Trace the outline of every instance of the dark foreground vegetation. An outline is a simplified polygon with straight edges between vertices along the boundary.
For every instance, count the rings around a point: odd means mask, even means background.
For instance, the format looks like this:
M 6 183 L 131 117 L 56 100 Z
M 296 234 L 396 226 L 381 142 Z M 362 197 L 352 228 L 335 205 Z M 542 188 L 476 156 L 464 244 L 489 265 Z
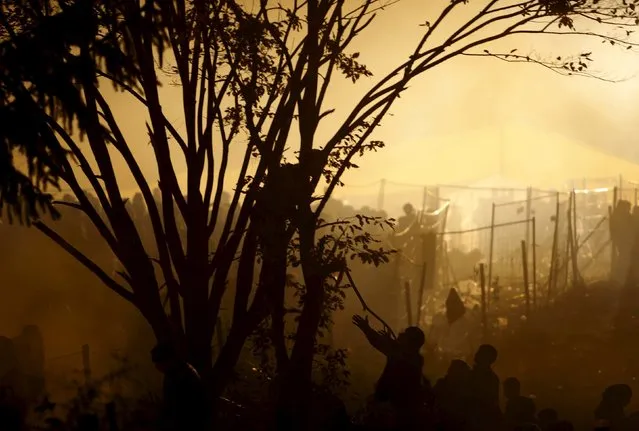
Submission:
M 364 361 L 351 358 L 342 366 L 360 376 L 362 370 L 370 371 L 371 380 L 361 379 L 342 385 L 315 385 L 310 401 L 312 408 L 308 429 L 414 430 L 637 430 L 636 402 L 631 395 L 639 389 L 636 378 L 639 368 L 632 359 L 638 352 L 632 334 L 636 333 L 637 294 L 599 283 L 588 287 L 587 292 L 570 292 L 539 312 L 528 324 L 512 332 L 493 337 L 493 345 L 480 345 L 472 357 L 452 359 L 427 344 L 418 354 L 422 333 L 417 328 L 409 329 L 394 341 L 386 331 L 369 330 L 367 319 L 355 318 L 352 330 L 360 329 L 378 351 L 374 354 L 369 346 L 362 346 L 371 356 L 387 354 L 388 360 L 372 367 Z M 78 387 L 76 397 L 70 400 L 51 399 L 40 394 L 29 402 L 19 397 L 7 374 L 4 379 L 1 415 L 4 430 L 56 429 L 81 430 L 144 430 L 185 429 L 169 425 L 175 397 L 161 391 L 151 392 L 134 377 L 140 370 L 125 361 L 117 370 Z M 290 429 L 290 423 L 278 413 L 271 401 L 275 386 L 267 371 L 253 366 L 260 358 L 240 364 L 232 384 L 219 400 L 214 424 L 201 429 Z M 173 385 L 172 389 L 194 406 L 197 402 L 197 382 L 185 385 Z M 153 358 L 159 371 L 170 369 L 157 364 L 164 353 L 155 351 Z M 351 346 L 358 346 L 360 339 L 353 339 Z M 336 373 L 348 371 L 341 367 Z

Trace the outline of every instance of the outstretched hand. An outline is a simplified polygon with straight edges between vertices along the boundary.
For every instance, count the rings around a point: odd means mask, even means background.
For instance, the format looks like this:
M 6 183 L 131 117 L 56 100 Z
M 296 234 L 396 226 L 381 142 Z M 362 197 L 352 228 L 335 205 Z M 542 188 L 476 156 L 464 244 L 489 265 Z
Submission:
M 363 317 L 359 315 L 354 315 L 352 319 L 354 325 L 363 330 L 369 328 L 370 328 L 370 323 L 369 325 L 368 317 Z
M 390 328 L 385 327 L 381 330 L 378 330 L 377 333 L 380 336 L 384 338 L 393 339 L 392 335 L 389 329 Z

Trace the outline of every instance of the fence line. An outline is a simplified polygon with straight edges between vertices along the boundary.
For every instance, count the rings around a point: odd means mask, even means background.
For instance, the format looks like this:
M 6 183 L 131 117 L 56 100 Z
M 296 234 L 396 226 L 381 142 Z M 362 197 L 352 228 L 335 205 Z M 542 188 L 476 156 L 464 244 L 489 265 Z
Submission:
M 456 231 L 450 231 L 437 233 L 437 235 L 450 235 L 463 234 L 477 232 L 485 230 L 489 230 L 495 228 L 503 227 L 532 222 L 532 218 L 529 219 L 519 220 L 518 221 L 508 222 L 497 224 L 480 227 L 466 230 Z
M 495 204 L 496 207 L 502 207 L 506 206 L 526 203 L 544 199 L 552 198 L 556 196 L 557 192 L 554 192 L 535 197 L 529 198 L 531 199 L 525 199 Z

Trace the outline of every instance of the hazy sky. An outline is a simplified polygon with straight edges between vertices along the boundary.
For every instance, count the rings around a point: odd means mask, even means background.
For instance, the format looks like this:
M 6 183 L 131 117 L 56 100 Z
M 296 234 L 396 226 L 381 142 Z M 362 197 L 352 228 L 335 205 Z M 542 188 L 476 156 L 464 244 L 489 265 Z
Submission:
M 344 196 L 360 193 L 358 185 L 370 184 L 384 177 L 392 181 L 420 184 L 469 182 L 502 173 L 516 181 L 537 186 L 560 186 L 566 178 L 589 176 L 615 176 L 621 173 L 639 179 L 639 168 L 612 156 L 625 157 L 639 162 L 639 151 L 635 143 L 635 125 L 639 115 L 636 102 L 639 98 L 639 76 L 639 54 L 614 46 L 603 46 L 599 40 L 576 37 L 540 36 L 508 40 L 500 45 L 504 49 L 518 47 L 520 52 L 533 52 L 554 57 L 586 50 L 593 51 L 594 67 L 602 77 L 627 80 L 613 84 L 589 78 L 563 77 L 538 66 L 527 64 L 508 64 L 495 59 L 462 57 L 441 65 L 417 79 L 396 104 L 373 138 L 386 141 L 387 148 L 358 162 L 360 169 L 349 172 L 345 178 L 348 187 L 338 194 Z M 327 103 L 338 108 L 335 119 L 328 120 L 317 136 L 320 144 L 356 99 L 389 70 L 406 58 L 424 28 L 417 24 L 435 19 L 435 11 L 448 1 L 426 2 L 415 0 L 403 0 L 380 13 L 376 21 L 352 48 L 376 75 L 354 85 L 344 80 L 336 81 Z M 114 103 L 146 172 L 153 178 L 155 165 L 144 127 L 144 111 L 131 105 L 128 96 L 116 95 Z M 177 88 L 165 86 L 163 105 L 169 116 L 179 128 L 183 123 Z M 130 190 L 133 186 L 131 180 L 123 176 L 122 187 Z M 178 172 L 185 170 L 178 162 Z M 454 19 L 448 28 L 456 26 Z

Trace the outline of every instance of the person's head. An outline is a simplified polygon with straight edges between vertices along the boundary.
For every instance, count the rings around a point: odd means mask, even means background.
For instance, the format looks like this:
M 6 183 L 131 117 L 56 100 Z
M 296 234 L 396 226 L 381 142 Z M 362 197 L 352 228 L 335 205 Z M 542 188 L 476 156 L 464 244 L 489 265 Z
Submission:
M 451 361 L 448 369 L 446 377 L 450 378 L 454 380 L 461 380 L 465 378 L 470 372 L 470 368 L 468 364 L 464 361 L 459 359 L 455 359 Z
M 18 358 L 15 346 L 12 340 L 7 337 L 0 336 L 0 375 L 2 375 L 8 371 L 13 369 L 18 366 Z
M 419 351 L 425 343 L 425 337 L 424 333 L 419 327 L 411 326 L 406 329 L 398 335 L 397 341 L 404 350 L 413 351 Z
M 620 200 L 617 204 L 617 208 L 618 214 L 623 215 L 630 215 L 631 209 L 631 205 L 629 201 L 624 200 Z
M 487 344 L 482 344 L 478 349 L 474 357 L 475 365 L 486 367 L 490 367 L 497 359 L 498 354 L 496 348 L 491 345 Z
M 566 420 L 560 420 L 556 422 L 556 423 L 552 425 L 550 429 L 553 431 L 574 431 L 574 427 L 572 423 L 570 421 Z
M 632 389 L 628 385 L 624 384 L 616 384 L 610 386 L 606 388 L 602 395 L 602 401 L 610 405 L 611 404 L 617 405 L 625 407 L 629 404 L 632 398 Z
M 78 419 L 78 429 L 81 431 L 98 431 L 100 428 L 100 422 L 98 416 L 94 414 L 82 414 Z
M 538 421 L 542 428 L 543 429 L 547 429 L 549 425 L 556 423 L 559 419 L 558 412 L 551 408 L 547 408 L 539 411 L 537 415 Z
M 412 215 L 415 211 L 413 205 L 410 203 L 406 203 L 403 207 L 404 213 L 407 215 Z
M 172 344 L 166 343 L 160 343 L 152 349 L 151 354 L 151 358 L 155 366 L 162 374 L 179 362 L 179 356 L 176 350 Z
M 508 399 L 514 398 L 520 396 L 521 392 L 521 386 L 520 382 L 517 378 L 513 377 L 508 377 L 510 378 L 505 379 L 503 383 L 503 390 L 505 398 Z
M 27 325 L 22 328 L 21 336 L 26 338 L 30 340 L 40 340 L 42 339 L 42 335 L 40 329 L 37 325 Z
M 46 429 L 49 431 L 60 431 L 64 430 L 64 422 L 61 420 L 57 418 L 48 418 L 44 420 L 47 427 Z

